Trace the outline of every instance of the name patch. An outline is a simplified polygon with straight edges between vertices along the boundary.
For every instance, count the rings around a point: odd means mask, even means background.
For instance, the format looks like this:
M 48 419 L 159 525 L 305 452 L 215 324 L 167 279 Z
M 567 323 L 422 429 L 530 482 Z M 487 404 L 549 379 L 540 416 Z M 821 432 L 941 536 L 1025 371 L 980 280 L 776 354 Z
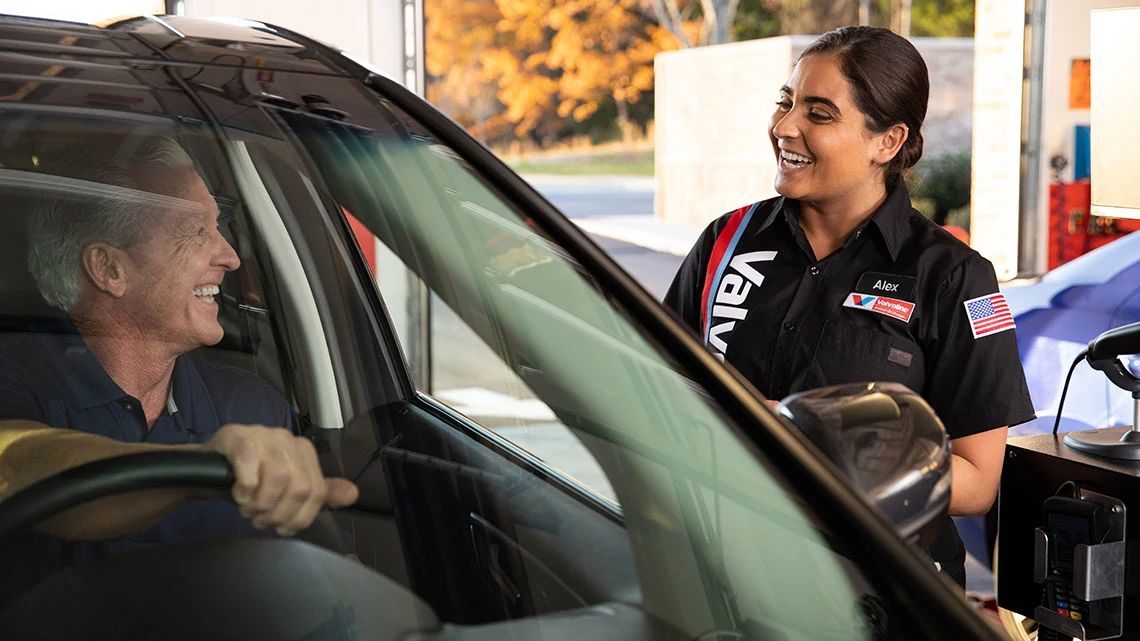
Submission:
M 877 295 L 883 295 L 902 300 L 913 301 L 917 281 L 916 277 L 911 276 L 878 272 L 865 272 L 860 278 L 855 288 L 856 292 Z
M 910 302 L 894 298 L 852 292 L 848 295 L 843 304 L 844 307 L 863 310 L 882 314 L 909 323 L 915 305 Z

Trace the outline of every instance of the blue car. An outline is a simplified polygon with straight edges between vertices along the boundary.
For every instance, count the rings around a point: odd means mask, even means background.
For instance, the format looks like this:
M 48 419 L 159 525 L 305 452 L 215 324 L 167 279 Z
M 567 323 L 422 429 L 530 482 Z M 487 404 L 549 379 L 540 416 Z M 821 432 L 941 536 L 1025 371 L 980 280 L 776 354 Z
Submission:
M 1008 286 L 1002 289 L 1016 318 L 1020 356 L 1037 416 L 1036 420 L 1010 428 L 1009 437 L 1017 437 L 1051 432 L 1057 415 L 1065 376 L 1075 358 L 1090 340 L 1108 329 L 1140 321 L 1140 232 L 1135 232 L 1050 271 L 1032 284 Z M 1076 367 L 1061 413 L 1059 432 L 1131 425 L 1133 400 L 1128 393 L 1112 384 L 1103 374 L 1083 363 Z M 957 518 L 958 526 L 971 556 L 986 566 L 991 565 L 984 518 Z M 1140 373 L 1140 355 L 1121 358 L 1133 373 Z

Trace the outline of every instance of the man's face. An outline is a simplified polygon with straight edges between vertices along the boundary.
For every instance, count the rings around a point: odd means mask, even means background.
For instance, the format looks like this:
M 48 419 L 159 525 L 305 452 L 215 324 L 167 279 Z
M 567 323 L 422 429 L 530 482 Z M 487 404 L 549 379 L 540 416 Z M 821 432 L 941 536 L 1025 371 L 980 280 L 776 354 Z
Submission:
M 217 205 L 199 175 L 191 169 L 160 168 L 143 171 L 140 177 L 146 191 L 174 196 L 198 205 L 190 209 L 171 210 L 146 221 L 148 231 L 144 241 L 127 251 L 127 288 L 120 301 L 123 311 L 141 334 L 171 345 L 176 353 L 219 342 L 223 336 L 223 330 L 217 319 L 218 307 L 215 298 L 225 273 L 237 269 L 240 264 L 237 254 L 219 231 Z

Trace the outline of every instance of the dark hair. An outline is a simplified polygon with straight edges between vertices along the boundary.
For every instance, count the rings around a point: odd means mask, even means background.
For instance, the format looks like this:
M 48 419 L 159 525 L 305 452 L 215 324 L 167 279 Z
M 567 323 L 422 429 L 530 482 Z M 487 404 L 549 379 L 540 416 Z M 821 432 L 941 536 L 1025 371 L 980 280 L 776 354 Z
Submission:
M 831 31 L 816 39 L 798 58 L 816 54 L 834 55 L 839 59 L 842 72 L 853 88 L 856 106 L 866 115 L 868 129 L 879 134 L 898 122 L 907 125 L 909 134 L 901 149 L 886 167 L 886 182 L 888 190 L 897 185 L 904 171 L 917 163 L 923 153 L 923 139 L 921 129 L 927 110 L 929 91 L 928 69 L 921 55 L 908 40 L 886 29 L 866 26 L 846 26 Z

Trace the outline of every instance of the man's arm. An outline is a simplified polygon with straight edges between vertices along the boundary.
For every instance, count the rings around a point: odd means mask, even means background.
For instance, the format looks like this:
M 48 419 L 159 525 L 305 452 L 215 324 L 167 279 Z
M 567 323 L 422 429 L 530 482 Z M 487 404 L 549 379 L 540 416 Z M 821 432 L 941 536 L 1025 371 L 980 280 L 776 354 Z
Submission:
M 237 481 L 229 493 L 241 511 L 257 528 L 274 527 L 280 535 L 290 535 L 309 525 L 323 506 L 342 507 L 354 503 L 359 493 L 355 485 L 344 479 L 323 477 L 311 442 L 284 429 L 232 424 L 224 426 L 204 444 L 172 446 L 123 442 L 77 431 L 51 428 L 27 420 L 0 421 L 0 500 L 40 480 L 84 463 L 139 452 L 179 449 L 222 453 L 232 464 Z M 100 499 L 64 512 L 36 526 L 36 531 L 65 540 L 106 540 L 144 531 L 170 510 L 188 500 L 219 496 L 218 491 L 201 488 L 167 488 L 127 493 Z

